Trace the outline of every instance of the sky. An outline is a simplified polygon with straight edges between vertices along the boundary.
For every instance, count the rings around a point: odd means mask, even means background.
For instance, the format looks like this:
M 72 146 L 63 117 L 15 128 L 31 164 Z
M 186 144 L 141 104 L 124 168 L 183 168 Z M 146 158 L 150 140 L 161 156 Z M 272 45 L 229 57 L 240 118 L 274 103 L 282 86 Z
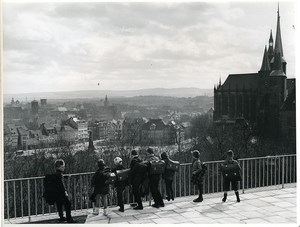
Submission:
M 116 3 L 88 2 L 10 3 L 3 3 L 3 86 L 4 94 L 85 90 L 132 90 L 152 88 L 168 88 L 191 87 L 211 89 L 218 83 L 220 78 L 223 83 L 229 74 L 257 72 L 261 66 L 264 48 L 268 43 L 271 28 L 275 42 L 277 14 L 277 2 L 251 1 L 253 2 L 166 2 L 162 3 L 154 2 L 131 3 L 127 2 Z M 284 55 L 287 62 L 287 78 L 295 78 L 295 17 L 295 1 L 280 2 L 281 29 Z

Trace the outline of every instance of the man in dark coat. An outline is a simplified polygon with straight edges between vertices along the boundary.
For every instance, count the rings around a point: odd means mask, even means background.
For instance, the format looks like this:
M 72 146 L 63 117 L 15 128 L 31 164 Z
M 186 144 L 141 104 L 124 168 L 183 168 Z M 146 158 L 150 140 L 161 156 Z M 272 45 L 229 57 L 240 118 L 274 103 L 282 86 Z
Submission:
M 58 213 L 60 218 L 60 222 L 62 222 L 66 221 L 69 223 L 75 223 L 71 215 L 71 204 L 68 198 L 68 194 L 65 188 L 65 186 L 63 181 L 63 177 L 62 173 L 64 172 L 65 168 L 65 162 L 61 159 L 59 159 L 55 161 L 55 163 L 56 173 L 54 174 L 57 180 L 56 179 L 57 193 L 55 199 L 55 201 L 57 208 Z M 65 207 L 66 213 L 66 218 L 64 217 L 63 212 L 63 206 Z
M 123 192 L 125 188 L 125 182 L 119 181 L 118 180 L 115 184 L 117 191 L 118 206 L 120 207 L 119 211 L 121 212 L 125 212 L 124 211 Z M 117 171 L 118 170 L 122 170 L 126 168 L 123 166 L 122 159 L 120 157 L 116 157 L 114 160 L 115 167 L 111 170 L 116 173 Z
M 137 206 L 132 209 L 138 210 L 142 210 L 143 208 L 143 206 L 140 193 L 139 192 L 140 185 L 142 184 L 145 173 L 139 168 L 139 163 L 143 162 L 142 161 L 138 156 L 137 152 L 136 150 L 132 150 L 131 153 L 132 159 L 130 165 L 131 172 L 130 177 L 130 183 L 131 183 L 135 201 L 137 204 Z
M 170 199 L 174 200 L 174 196 L 173 192 L 172 183 L 174 178 L 175 170 L 173 170 L 165 168 L 165 170 L 162 176 L 163 180 L 164 179 L 166 187 L 166 192 L 167 196 L 166 198 L 169 202 L 170 200 Z M 161 155 L 162 160 L 165 162 L 166 166 L 167 166 L 170 161 L 170 160 L 166 152 L 163 152 Z
M 153 198 L 154 200 L 154 204 L 151 206 L 156 208 L 163 207 L 164 207 L 164 204 L 161 193 L 160 194 L 159 188 L 160 174 L 153 174 L 149 175 L 149 177 L 150 183 L 149 181 L 150 186 L 150 190 Z M 152 148 L 148 148 L 147 151 L 147 156 L 146 161 L 150 163 L 152 161 L 159 161 L 160 159 L 154 155 L 153 149 Z M 149 166 L 150 168 L 150 165 Z
M 99 207 L 100 205 L 100 201 L 103 200 L 103 215 L 107 217 L 107 209 L 106 211 L 107 205 L 107 196 L 109 192 L 109 185 L 105 182 L 109 179 L 108 173 L 112 171 L 106 166 L 104 161 L 105 160 L 101 159 L 97 162 L 98 169 L 92 177 L 91 186 L 95 189 L 90 197 L 91 202 L 92 200 L 93 210 L 93 214 L 97 215 L 98 213 L 99 215 L 99 209 L 97 212 L 96 207 L 96 201 L 98 197 L 99 199 Z

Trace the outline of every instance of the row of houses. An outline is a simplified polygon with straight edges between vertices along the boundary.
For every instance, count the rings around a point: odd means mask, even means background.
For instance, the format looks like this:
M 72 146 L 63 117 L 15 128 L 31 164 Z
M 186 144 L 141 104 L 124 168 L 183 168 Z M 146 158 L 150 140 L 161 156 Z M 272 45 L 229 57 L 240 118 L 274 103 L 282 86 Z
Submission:
M 5 145 L 20 149 L 29 149 L 41 146 L 50 146 L 55 145 L 59 142 L 75 143 L 82 142 L 87 142 L 89 138 L 89 132 L 91 132 L 91 137 L 93 141 L 97 140 L 108 142 L 120 142 L 127 145 L 171 145 L 175 144 L 189 136 L 190 132 L 190 126 L 189 122 L 178 124 L 173 121 L 166 123 L 161 119 L 131 118 L 126 118 L 122 120 L 96 120 L 88 122 L 82 119 L 73 116 L 64 121 L 59 124 L 42 123 L 37 130 L 30 130 L 23 125 L 21 126 L 17 126 L 13 124 L 6 124 L 4 136 L 5 136 Z

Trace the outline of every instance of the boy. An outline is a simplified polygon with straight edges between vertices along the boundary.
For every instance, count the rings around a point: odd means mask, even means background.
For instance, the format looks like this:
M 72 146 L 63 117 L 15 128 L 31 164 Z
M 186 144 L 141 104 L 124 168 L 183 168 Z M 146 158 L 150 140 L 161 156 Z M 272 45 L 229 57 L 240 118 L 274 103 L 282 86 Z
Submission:
M 226 202 L 227 198 L 227 192 L 229 191 L 230 187 L 230 182 L 232 186 L 232 188 L 235 192 L 237 202 L 240 202 L 239 194 L 238 189 L 238 181 L 242 180 L 241 179 L 241 175 L 240 174 L 241 168 L 239 164 L 236 160 L 233 159 L 234 155 L 233 151 L 232 150 L 228 150 L 230 151 L 227 151 L 226 159 L 223 164 L 221 168 L 222 168 L 221 171 L 222 169 L 224 180 L 224 196 L 222 200 L 224 202 Z
M 56 178 L 56 182 L 57 192 L 56 196 L 55 201 L 60 219 L 59 221 L 62 222 L 66 221 L 69 223 L 75 223 L 71 215 L 71 204 L 68 198 L 68 194 L 65 188 L 63 180 L 63 176 L 62 173 L 64 172 L 65 168 L 65 164 L 64 160 L 60 159 L 59 159 L 55 161 L 55 163 L 56 173 L 54 174 Z M 66 218 L 64 217 L 63 212 L 63 206 L 65 207 L 66 213 Z

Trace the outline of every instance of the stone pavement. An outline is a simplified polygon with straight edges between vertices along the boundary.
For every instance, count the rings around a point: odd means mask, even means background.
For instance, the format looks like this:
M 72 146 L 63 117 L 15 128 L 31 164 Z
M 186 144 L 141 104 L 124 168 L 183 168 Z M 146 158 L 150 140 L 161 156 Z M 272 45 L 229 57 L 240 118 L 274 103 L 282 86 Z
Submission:
M 86 220 L 86 224 L 171 224 L 233 224 L 279 223 L 297 224 L 296 191 L 296 184 L 289 184 L 283 189 L 279 186 L 266 187 L 262 188 L 245 190 L 245 194 L 240 194 L 241 202 L 237 204 L 235 196 L 233 191 L 229 192 L 227 200 L 224 204 L 222 201 L 223 193 L 205 194 L 203 203 L 197 203 L 191 202 L 196 196 L 181 197 L 169 202 L 165 200 L 165 207 L 157 209 L 149 206 L 149 202 L 144 202 L 144 209 L 137 211 L 132 209 L 129 205 L 125 205 L 125 213 L 118 212 L 118 207 L 108 208 L 108 216 L 98 215 L 91 214 L 92 210 L 88 210 L 88 216 Z

